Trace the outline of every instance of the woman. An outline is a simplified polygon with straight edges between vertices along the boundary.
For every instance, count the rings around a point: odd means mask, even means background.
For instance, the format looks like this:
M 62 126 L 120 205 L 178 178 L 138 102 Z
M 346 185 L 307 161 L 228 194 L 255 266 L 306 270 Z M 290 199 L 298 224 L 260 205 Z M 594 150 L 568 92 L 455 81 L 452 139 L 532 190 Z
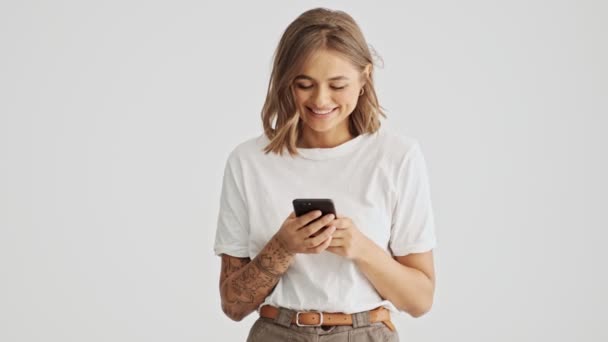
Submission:
M 318 8 L 303 13 L 287 27 L 277 47 L 266 100 L 262 112 L 264 134 L 239 144 L 228 157 L 224 175 L 214 253 L 222 258 L 220 289 L 223 312 L 236 322 L 257 310 L 260 316 L 250 330 L 248 341 L 318 341 L 357 341 L 400 340 L 389 315 L 401 311 L 417 317 L 427 312 L 432 305 L 435 282 L 432 250 L 435 246 L 434 223 L 425 163 L 420 147 L 414 138 L 392 133 L 381 126 L 380 117 L 385 115 L 380 108 L 374 88 L 372 55 L 358 26 L 350 16 L 344 12 Z M 315 211 L 296 217 L 291 206 L 294 198 L 331 198 L 336 205 L 337 217 Z

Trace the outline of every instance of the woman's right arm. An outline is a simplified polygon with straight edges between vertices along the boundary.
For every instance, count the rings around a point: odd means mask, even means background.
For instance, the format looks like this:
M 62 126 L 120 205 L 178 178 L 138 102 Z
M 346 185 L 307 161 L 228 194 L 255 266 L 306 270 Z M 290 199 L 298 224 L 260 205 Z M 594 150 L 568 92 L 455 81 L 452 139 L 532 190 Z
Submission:
M 275 236 L 251 262 L 249 258 L 238 258 L 222 254 L 222 273 L 220 287 L 222 302 L 222 309 L 227 316 L 236 321 L 240 321 L 260 305 L 278 282 L 282 274 L 286 272 L 293 259 L 294 255 L 288 252 Z
M 239 321 L 257 309 L 274 288 L 283 274 L 287 271 L 293 260 L 296 253 L 320 253 L 328 247 L 331 241 L 331 234 L 335 231 L 335 227 L 331 227 L 315 237 L 310 237 L 334 219 L 332 214 L 328 215 L 310 224 L 311 221 L 320 216 L 320 213 L 312 212 L 297 218 L 294 213 L 289 216 L 280 229 L 253 260 L 246 258 L 239 258 L 222 254 L 222 263 L 220 279 L 220 292 L 223 312 L 233 320 Z

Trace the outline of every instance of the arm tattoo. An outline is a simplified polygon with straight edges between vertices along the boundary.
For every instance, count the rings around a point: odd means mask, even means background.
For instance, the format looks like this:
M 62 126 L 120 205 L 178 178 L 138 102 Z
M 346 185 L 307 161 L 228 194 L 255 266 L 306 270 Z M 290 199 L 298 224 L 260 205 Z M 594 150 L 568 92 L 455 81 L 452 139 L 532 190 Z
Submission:
M 249 258 L 238 258 L 223 254 L 222 257 L 222 269 L 220 277 L 220 285 L 231 275 L 240 269 L 248 264 L 252 260 Z
M 224 255 L 222 259 L 222 274 L 220 278 L 220 291 L 222 299 L 222 308 L 227 315 L 234 319 L 242 318 L 255 310 L 271 292 L 292 263 L 293 255 L 287 252 L 277 239 L 273 237 L 257 256 L 252 261 L 248 258 L 236 258 Z

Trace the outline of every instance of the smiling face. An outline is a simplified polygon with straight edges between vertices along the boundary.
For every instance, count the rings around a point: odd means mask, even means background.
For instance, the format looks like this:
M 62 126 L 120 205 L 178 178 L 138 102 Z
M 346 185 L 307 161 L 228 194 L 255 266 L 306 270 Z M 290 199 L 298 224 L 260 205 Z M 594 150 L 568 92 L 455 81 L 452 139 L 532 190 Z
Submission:
M 295 99 L 303 125 L 302 140 L 307 141 L 309 146 L 313 140 L 323 140 L 322 144 L 329 144 L 333 141 L 342 142 L 351 138 L 348 126 L 348 118 L 355 108 L 357 104 L 362 86 L 364 85 L 362 75 L 353 64 L 335 52 L 327 50 L 320 50 L 313 53 L 303 66 L 294 81 L 294 91 Z

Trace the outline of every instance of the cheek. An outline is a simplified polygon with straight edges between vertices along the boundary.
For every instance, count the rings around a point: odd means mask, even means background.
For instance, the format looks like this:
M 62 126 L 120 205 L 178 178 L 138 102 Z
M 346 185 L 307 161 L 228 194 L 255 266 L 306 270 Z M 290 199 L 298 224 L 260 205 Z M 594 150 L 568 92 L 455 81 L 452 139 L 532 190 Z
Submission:
M 294 94 L 294 98 L 297 104 L 301 104 L 305 103 L 308 99 L 308 95 L 307 94 L 303 92 L 295 91 Z
M 340 94 L 335 97 L 336 101 L 340 103 L 342 105 L 348 107 L 354 107 L 356 104 L 358 100 L 358 92 L 354 92 L 350 91 L 348 92 L 344 92 Z
M 297 103 L 301 103 L 305 101 L 306 101 L 306 95 L 299 92 L 296 92 L 295 94 L 295 98 Z

